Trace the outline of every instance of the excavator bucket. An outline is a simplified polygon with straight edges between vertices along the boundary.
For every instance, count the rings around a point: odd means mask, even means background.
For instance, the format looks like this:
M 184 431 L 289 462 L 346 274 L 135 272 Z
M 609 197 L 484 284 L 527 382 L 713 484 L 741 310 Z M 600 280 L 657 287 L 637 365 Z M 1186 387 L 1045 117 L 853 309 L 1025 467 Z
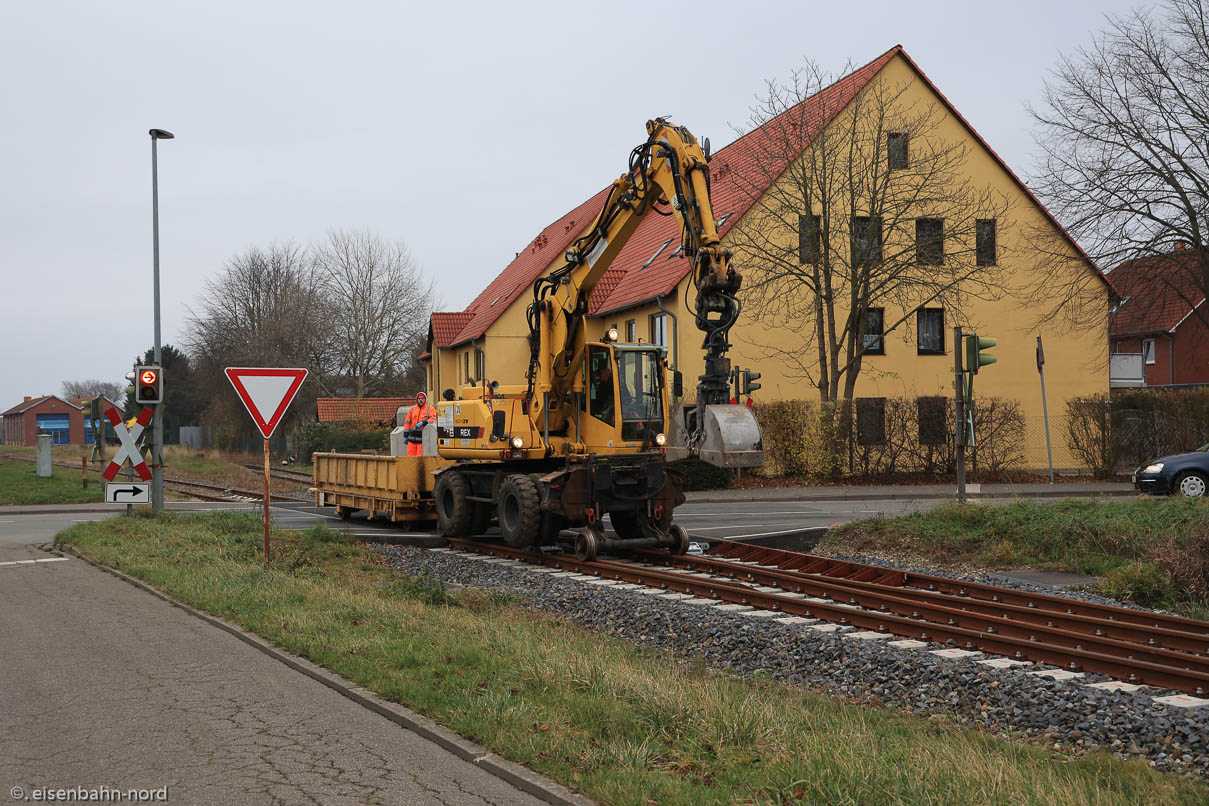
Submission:
M 698 454 L 701 459 L 716 466 L 730 468 L 747 468 L 761 466 L 764 460 L 760 430 L 752 411 L 744 405 L 733 404 L 706 405 L 703 426 L 703 434 Z

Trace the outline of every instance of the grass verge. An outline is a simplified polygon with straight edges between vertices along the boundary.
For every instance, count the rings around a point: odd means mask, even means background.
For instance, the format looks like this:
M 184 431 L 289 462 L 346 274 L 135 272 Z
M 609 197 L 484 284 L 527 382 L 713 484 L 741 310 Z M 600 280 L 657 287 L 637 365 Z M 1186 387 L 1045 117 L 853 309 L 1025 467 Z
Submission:
M 103 499 L 103 480 L 97 472 L 89 472 L 89 489 L 82 489 L 80 470 L 52 466 L 52 478 L 41 478 L 36 475 L 36 465 L 30 462 L 18 461 L 8 461 L 0 459 L 0 506 L 25 505 L 36 505 L 97 502 Z
M 851 522 L 832 531 L 821 548 L 844 553 L 887 553 L 919 562 L 944 566 L 961 565 L 983 569 L 1032 568 L 1082 573 L 1103 577 L 1099 589 L 1110 595 L 1133 600 L 1143 605 L 1168 607 L 1201 619 L 1209 615 L 1209 502 L 1180 497 L 1140 498 L 1123 501 L 1068 500 L 1054 501 L 1019 501 L 1003 506 L 976 503 L 950 504 L 902 517 Z
M 373 552 L 322 526 L 303 534 L 276 531 L 272 569 L 260 566 L 259 521 L 239 512 L 124 519 L 76 525 L 57 540 L 148 582 L 189 604 L 226 618 L 493 749 L 600 801 L 619 804 L 825 803 L 830 804 L 1112 804 L 1205 802 L 1205 787 L 1104 753 L 1070 758 L 1039 748 L 884 709 L 855 707 L 774 682 L 740 679 L 589 632 L 560 619 L 526 610 L 503 594 L 472 590 L 449 591 L 435 579 L 402 576 L 383 566 Z

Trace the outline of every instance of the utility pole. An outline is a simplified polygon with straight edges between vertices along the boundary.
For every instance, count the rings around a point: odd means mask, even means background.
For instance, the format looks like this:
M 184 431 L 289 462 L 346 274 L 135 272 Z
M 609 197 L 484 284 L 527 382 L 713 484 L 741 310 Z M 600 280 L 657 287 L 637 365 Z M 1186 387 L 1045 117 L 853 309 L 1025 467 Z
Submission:
M 162 368 L 161 337 L 159 236 L 157 146 L 158 139 L 173 139 L 174 135 L 170 132 L 160 129 L 149 129 L 152 148 L 153 250 L 154 339 L 154 364 Z M 162 457 L 163 435 L 163 401 L 155 406 L 153 425 L 152 454 L 152 496 L 153 516 L 158 517 L 163 508 L 163 472 Z
M 954 361 L 955 413 L 956 427 L 955 433 L 957 492 L 957 501 L 966 501 L 965 455 L 966 443 L 966 419 L 964 389 L 965 383 L 962 357 L 964 349 L 964 344 L 961 327 L 956 325 L 953 329 Z

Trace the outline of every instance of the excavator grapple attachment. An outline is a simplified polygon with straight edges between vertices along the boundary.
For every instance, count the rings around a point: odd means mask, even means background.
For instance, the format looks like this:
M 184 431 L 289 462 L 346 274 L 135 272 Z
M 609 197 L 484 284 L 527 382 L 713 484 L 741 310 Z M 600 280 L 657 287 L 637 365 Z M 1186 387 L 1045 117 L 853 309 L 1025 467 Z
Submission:
M 700 459 L 716 466 L 730 468 L 747 468 L 761 466 L 764 460 L 760 430 L 752 411 L 747 406 L 736 404 L 706 405 L 702 429 L 703 433 L 698 451 Z

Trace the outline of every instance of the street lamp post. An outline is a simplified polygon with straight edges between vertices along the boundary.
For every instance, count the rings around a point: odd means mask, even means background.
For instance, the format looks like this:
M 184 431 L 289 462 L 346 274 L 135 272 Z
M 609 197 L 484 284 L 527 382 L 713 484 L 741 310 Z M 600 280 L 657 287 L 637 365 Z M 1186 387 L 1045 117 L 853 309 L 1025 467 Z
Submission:
M 162 139 L 174 139 L 173 133 L 162 129 L 149 129 L 152 148 L 153 250 L 154 337 L 154 363 L 162 368 L 161 337 L 159 234 L 157 154 L 157 140 Z M 163 435 L 163 420 L 162 415 L 164 403 L 161 401 L 155 408 L 153 423 L 152 464 L 152 495 L 153 515 L 158 517 L 163 508 L 163 472 L 162 457 Z

